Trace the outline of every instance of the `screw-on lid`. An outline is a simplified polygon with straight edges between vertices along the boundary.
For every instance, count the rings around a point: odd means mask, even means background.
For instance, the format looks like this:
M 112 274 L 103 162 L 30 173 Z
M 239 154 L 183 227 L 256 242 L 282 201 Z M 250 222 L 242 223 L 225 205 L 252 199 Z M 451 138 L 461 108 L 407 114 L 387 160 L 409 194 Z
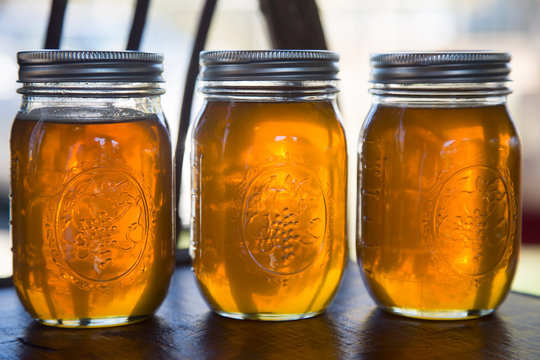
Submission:
M 423 83 L 451 83 L 502 82 L 509 81 L 508 76 L 510 72 L 509 64 L 511 56 L 507 53 L 484 51 L 440 51 L 436 52 L 402 52 L 375 54 L 371 56 L 371 83 L 398 83 L 402 84 Z
M 207 81 L 292 81 L 315 80 L 337 80 L 339 56 L 334 52 L 319 50 L 262 50 L 248 51 L 236 50 L 234 51 L 205 51 L 200 53 L 200 80 Z
M 82 81 L 89 82 L 163 82 L 162 76 L 163 66 L 163 56 L 159 54 L 131 51 L 75 51 L 53 50 L 40 50 L 36 51 L 19 52 L 17 55 L 19 67 L 19 82 L 78 82 Z

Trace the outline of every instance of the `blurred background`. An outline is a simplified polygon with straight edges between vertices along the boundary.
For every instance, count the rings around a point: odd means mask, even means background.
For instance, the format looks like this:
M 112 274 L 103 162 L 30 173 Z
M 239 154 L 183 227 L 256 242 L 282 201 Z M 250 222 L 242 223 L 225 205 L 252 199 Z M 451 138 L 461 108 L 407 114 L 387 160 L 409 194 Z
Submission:
M 523 195 L 524 203 L 524 244 L 540 244 L 540 137 L 540 51 L 540 0 L 407 0 L 317 0 L 328 48 L 341 54 L 340 106 L 348 139 L 350 159 L 350 235 L 354 240 L 356 152 L 359 130 L 370 106 L 369 83 L 369 54 L 377 52 L 404 50 L 422 50 L 483 49 L 512 52 L 512 91 L 508 104 L 521 135 L 524 153 Z M 43 0 L 0 0 L 0 278 L 11 275 L 8 203 L 9 179 L 9 134 L 11 123 L 21 103 L 18 93 L 16 51 L 38 49 L 43 47 L 51 3 Z M 166 93 L 162 99 L 163 108 L 171 127 L 172 137 L 176 141 L 183 86 L 203 0 L 152 0 L 140 50 L 165 54 L 164 73 Z M 70 0 L 66 11 L 61 48 L 77 50 L 122 50 L 126 46 L 136 0 Z M 206 49 L 262 49 L 271 47 L 270 38 L 257 0 L 219 0 L 210 29 Z M 522 281 L 540 287 L 540 281 L 528 261 L 520 271 L 531 274 Z M 181 196 L 181 218 L 189 219 L 189 196 Z M 524 256 L 540 258 L 540 245 L 528 245 Z M 201 96 L 196 94 L 193 107 L 195 116 L 201 101 Z M 184 189 L 189 185 L 188 173 L 184 171 Z M 519 283 L 513 287 L 519 289 Z

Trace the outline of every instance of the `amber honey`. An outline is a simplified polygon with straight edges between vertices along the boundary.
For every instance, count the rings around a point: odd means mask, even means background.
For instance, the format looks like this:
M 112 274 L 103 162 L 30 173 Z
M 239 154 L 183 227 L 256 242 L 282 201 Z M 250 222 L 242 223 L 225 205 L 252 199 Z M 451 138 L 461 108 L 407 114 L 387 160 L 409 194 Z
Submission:
M 271 102 L 210 100 L 205 106 L 193 133 L 192 172 L 193 203 L 192 244 L 193 268 L 203 295 L 216 312 L 230 317 L 271 320 L 292 319 L 313 316 L 326 308 L 336 292 L 346 263 L 346 173 L 347 159 L 344 134 L 333 101 Z
M 48 110 L 35 114 L 19 114 L 13 124 L 11 142 L 12 166 L 12 229 L 14 264 L 14 284 L 24 306 L 33 317 L 46 324 L 61 326 L 102 326 L 140 320 L 152 314 L 164 298 L 168 287 L 173 265 L 171 189 L 172 185 L 171 162 L 171 147 L 167 131 L 158 116 L 120 121 L 57 121 Z
M 519 139 L 504 105 L 463 108 L 420 108 L 392 106 L 377 104 L 373 108 L 364 127 L 359 165 L 361 172 L 359 182 L 360 210 L 358 248 L 358 255 L 365 280 L 373 296 L 382 307 L 420 317 L 435 317 L 474 316 L 499 305 L 508 292 L 516 267 L 519 250 L 521 209 L 519 205 L 521 168 Z

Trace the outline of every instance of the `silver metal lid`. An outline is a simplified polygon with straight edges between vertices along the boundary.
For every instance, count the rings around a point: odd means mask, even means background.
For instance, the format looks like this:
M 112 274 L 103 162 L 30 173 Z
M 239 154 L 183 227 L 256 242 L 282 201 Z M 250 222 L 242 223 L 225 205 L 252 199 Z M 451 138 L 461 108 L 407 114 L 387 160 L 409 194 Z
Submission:
M 163 68 L 163 56 L 159 54 L 133 51 L 76 51 L 54 50 L 40 50 L 36 51 L 19 52 L 17 56 L 19 67 L 19 82 L 129 82 L 163 82 L 162 76 Z
M 200 53 L 200 63 L 201 67 L 199 79 L 203 81 L 293 81 L 316 80 L 337 80 L 339 56 L 334 52 L 319 50 L 257 50 L 251 51 L 235 50 L 233 51 L 205 51 Z
M 440 51 L 436 52 L 402 52 L 375 54 L 370 57 L 371 69 L 371 83 L 398 83 L 402 84 L 423 83 L 471 83 L 502 82 L 509 81 L 508 76 L 510 72 L 509 64 L 511 57 L 509 53 L 505 53 L 485 51 Z

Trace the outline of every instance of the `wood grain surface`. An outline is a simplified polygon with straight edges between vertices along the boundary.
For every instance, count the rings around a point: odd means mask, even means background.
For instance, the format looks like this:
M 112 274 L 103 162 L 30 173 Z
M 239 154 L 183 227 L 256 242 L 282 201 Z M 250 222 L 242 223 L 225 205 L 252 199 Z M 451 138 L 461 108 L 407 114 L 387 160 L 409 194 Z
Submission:
M 480 319 L 461 321 L 426 321 L 403 318 L 387 314 L 377 309 L 366 291 L 355 264 L 349 265 L 338 295 L 326 313 L 316 318 L 289 322 L 266 322 L 231 320 L 212 314 L 200 295 L 191 272 L 187 266 L 177 268 L 168 297 L 155 316 L 141 323 L 121 327 L 97 329 L 62 329 L 43 326 L 32 320 L 19 303 L 13 288 L 0 288 L 0 359 L 280 359 L 467 359 L 540 359 L 540 298 L 511 292 L 497 314 Z

